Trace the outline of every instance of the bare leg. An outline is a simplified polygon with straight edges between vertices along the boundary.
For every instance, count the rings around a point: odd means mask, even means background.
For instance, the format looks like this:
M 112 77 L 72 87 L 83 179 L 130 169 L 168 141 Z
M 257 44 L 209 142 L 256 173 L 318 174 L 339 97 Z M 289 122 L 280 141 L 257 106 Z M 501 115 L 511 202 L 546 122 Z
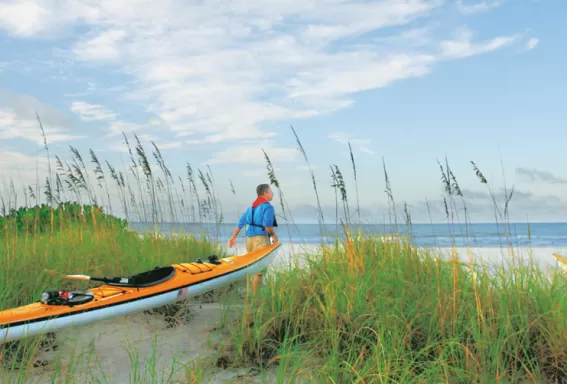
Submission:
M 271 245 L 269 237 L 265 236 L 256 236 L 252 237 L 248 237 L 246 245 L 247 245 L 247 252 L 251 252 L 258 249 Z M 253 295 L 256 296 L 257 290 L 261 287 L 262 283 L 262 279 L 263 275 L 261 274 L 255 274 L 252 287 Z
M 253 295 L 256 296 L 257 292 L 260 287 L 262 283 L 262 276 L 261 274 L 257 274 L 254 276 L 253 285 Z

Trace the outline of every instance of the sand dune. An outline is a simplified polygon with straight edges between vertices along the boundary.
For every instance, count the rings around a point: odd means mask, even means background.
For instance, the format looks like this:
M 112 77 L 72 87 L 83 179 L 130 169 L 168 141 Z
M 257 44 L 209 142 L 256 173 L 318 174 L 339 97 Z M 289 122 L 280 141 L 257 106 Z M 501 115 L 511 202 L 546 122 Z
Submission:
M 185 323 L 170 328 L 163 315 L 139 313 L 128 316 L 95 323 L 85 327 L 65 329 L 57 334 L 58 350 L 40 353 L 37 358 L 52 361 L 48 366 L 26 370 L 26 380 L 17 380 L 20 373 L 3 371 L 1 382 L 52 383 L 57 371 L 56 383 L 67 379 L 71 382 L 96 382 L 97 379 L 108 383 L 191 383 L 191 364 L 196 364 L 197 369 L 203 366 L 198 361 L 214 364 L 218 349 L 214 343 L 224 340 L 220 331 L 211 331 L 217 324 L 223 312 L 220 304 L 201 304 L 188 302 L 191 317 Z M 223 370 L 216 368 L 208 373 L 204 382 L 213 383 L 228 382 L 232 383 L 275 382 L 274 374 L 261 378 L 254 369 Z M 547 248 L 515 249 L 516 256 L 525 261 L 530 258 L 544 268 L 554 268 L 553 251 L 567 256 L 566 249 Z M 511 260 L 510 250 L 497 248 L 469 248 L 477 262 L 479 258 L 491 264 L 500 264 Z M 290 259 L 291 252 L 290 244 L 284 244 L 275 265 Z M 312 245 L 294 245 L 296 255 L 314 249 Z M 458 258 L 466 262 L 469 258 L 467 249 L 457 248 Z M 451 249 L 438 249 L 446 257 L 450 257 Z M 237 248 L 229 252 L 237 254 L 242 251 Z M 138 377 L 132 376 L 136 370 Z

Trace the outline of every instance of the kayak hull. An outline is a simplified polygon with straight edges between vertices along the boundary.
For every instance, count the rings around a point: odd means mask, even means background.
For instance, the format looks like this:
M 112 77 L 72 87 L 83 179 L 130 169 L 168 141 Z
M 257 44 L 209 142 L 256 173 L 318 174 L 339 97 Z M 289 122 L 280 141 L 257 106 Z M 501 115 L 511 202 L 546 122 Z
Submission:
M 24 338 L 57 331 L 65 328 L 88 324 L 158 307 L 202 294 L 245 279 L 247 275 L 253 275 L 266 270 L 279 252 L 280 242 L 247 254 L 219 259 L 220 264 L 216 265 L 208 262 L 172 264 L 175 272 L 172 278 L 160 284 L 143 288 L 114 286 L 107 284 L 87 290 L 96 298 L 89 302 L 71 307 L 64 305 L 49 305 L 37 302 L 17 308 L 0 311 L 0 344 Z

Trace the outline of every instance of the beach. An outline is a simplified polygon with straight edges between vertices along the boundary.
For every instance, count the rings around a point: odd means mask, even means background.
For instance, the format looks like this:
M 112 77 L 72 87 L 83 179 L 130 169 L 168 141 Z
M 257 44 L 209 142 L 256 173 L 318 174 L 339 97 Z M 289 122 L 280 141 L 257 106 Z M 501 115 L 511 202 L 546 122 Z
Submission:
M 58 380 L 64 373 L 79 380 L 91 381 L 97 379 L 110 383 L 144 382 L 183 383 L 191 382 L 191 373 L 200 372 L 208 383 L 275 383 L 275 371 L 266 370 L 261 377 L 256 367 L 233 369 L 216 366 L 219 351 L 227 340 L 222 330 L 215 329 L 223 313 L 222 305 L 218 303 L 203 303 L 187 301 L 190 317 L 177 326 L 169 327 L 162 314 L 139 313 L 91 324 L 80 328 L 68 328 L 56 334 L 58 350 L 39 353 L 37 359 L 52 362 L 44 367 L 33 368 L 26 373 L 27 383 L 50 383 L 54 379 L 50 376 L 56 369 L 54 363 L 59 357 Z M 460 261 L 469 262 L 469 251 L 476 262 L 483 261 L 487 264 L 500 265 L 512 262 L 511 250 L 492 247 L 455 248 Z M 514 248 L 514 257 L 526 264 L 530 259 L 543 269 L 552 270 L 556 264 L 552 253 L 566 254 L 567 248 L 540 247 L 536 248 Z M 283 243 L 278 256 L 273 265 L 275 269 L 296 257 L 301 261 L 304 254 L 317 248 L 315 244 L 295 244 Z M 2 382 L 12 382 L 21 373 L 3 371 Z M 452 248 L 429 249 L 441 252 L 446 259 L 452 258 Z M 234 255 L 243 251 L 242 244 L 228 251 Z M 132 377 L 132 372 L 138 372 L 139 377 Z

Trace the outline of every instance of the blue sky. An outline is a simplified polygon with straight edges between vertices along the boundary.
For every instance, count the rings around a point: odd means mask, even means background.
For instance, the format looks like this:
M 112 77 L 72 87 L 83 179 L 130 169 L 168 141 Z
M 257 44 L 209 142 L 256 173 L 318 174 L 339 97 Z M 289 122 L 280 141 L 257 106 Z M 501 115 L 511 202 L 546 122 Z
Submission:
M 193 2 L 177 0 L 160 1 L 0 1 L 0 168 L 4 181 L 12 177 L 27 185 L 35 183 L 37 166 L 45 170 L 42 141 L 35 117 L 37 111 L 44 124 L 51 151 L 68 160 L 70 144 L 87 157 L 89 148 L 116 167 L 129 162 L 121 134 L 138 135 L 150 153 L 152 140 L 159 146 L 171 171 L 184 176 L 186 162 L 204 170 L 209 163 L 229 220 L 253 198 L 256 184 L 267 181 L 262 147 L 272 159 L 286 197 L 298 221 L 310 221 L 315 200 L 307 170 L 289 126 L 293 125 L 309 155 L 328 217 L 334 214 L 329 164 L 337 164 L 344 174 L 352 204 L 355 194 L 347 142 L 351 141 L 357 162 L 360 202 L 366 219 L 379 222 L 388 208 L 381 162 L 384 157 L 397 203 L 407 202 L 416 222 L 430 222 L 425 199 L 433 206 L 433 221 L 443 221 L 441 175 L 436 161 L 447 157 L 467 199 L 473 221 L 492 221 L 494 213 L 485 187 L 477 182 L 469 161 L 474 160 L 499 194 L 503 185 L 516 187 L 510 210 L 514 220 L 563 221 L 567 178 L 561 159 L 566 140 L 566 51 L 562 48 L 567 34 L 560 21 L 567 4 L 547 0 L 497 1 L 386 0 L 382 1 L 269 1 Z M 230 197 L 229 178 L 237 189 L 237 198 Z

